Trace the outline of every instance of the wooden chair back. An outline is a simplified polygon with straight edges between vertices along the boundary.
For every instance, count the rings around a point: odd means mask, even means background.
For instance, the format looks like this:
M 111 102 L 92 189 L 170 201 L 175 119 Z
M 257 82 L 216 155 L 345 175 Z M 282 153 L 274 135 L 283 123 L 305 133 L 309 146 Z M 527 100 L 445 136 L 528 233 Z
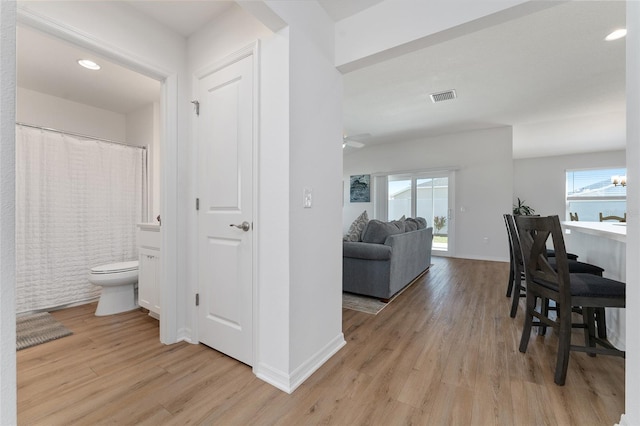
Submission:
M 516 216 L 516 223 L 522 251 L 527 288 L 531 287 L 544 296 L 562 303 L 569 303 L 571 298 L 568 260 L 563 235 L 558 215 L 545 217 Z M 547 259 L 547 243 L 550 239 L 552 243 L 556 258 L 555 269 L 550 265 Z
M 599 221 L 602 222 L 610 220 L 615 220 L 621 222 L 626 222 L 626 213 L 624 213 L 624 217 L 617 216 L 613 215 L 607 216 L 603 216 L 603 214 L 601 211 L 599 214 Z

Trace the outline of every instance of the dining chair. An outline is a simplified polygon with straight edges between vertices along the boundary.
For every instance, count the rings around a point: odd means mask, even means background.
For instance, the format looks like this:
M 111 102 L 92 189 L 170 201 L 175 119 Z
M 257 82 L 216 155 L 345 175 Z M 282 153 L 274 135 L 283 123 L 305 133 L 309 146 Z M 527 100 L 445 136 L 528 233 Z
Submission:
M 504 217 L 509 237 L 510 251 L 510 273 L 507 291 L 507 297 L 512 297 L 510 315 L 513 319 L 516 316 L 520 298 L 526 296 L 525 287 L 522 283 L 525 279 L 521 247 L 518 234 L 514 220 L 514 216 L 506 213 Z M 569 260 L 570 268 L 571 272 L 578 272 L 589 273 L 602 276 L 604 269 L 592 264 L 577 261 L 578 256 L 572 253 L 567 253 L 566 256 Z M 546 254 L 551 264 L 555 265 L 555 251 L 552 249 L 547 249 Z M 597 322 L 605 334 L 606 327 L 603 318 Z M 547 328 L 541 328 L 540 335 L 545 333 Z M 515 278 L 520 276 L 520 279 Z
M 599 214 L 599 221 L 602 222 L 610 220 L 615 220 L 619 222 L 626 222 L 626 212 L 624 213 L 624 217 L 617 216 L 613 215 L 607 216 L 603 216 L 603 214 L 601 211 Z
M 597 337 L 595 333 L 595 309 L 608 307 L 625 308 L 626 288 L 625 283 L 586 273 L 570 273 L 563 235 L 558 215 L 545 217 L 517 216 L 515 220 L 522 250 L 526 283 L 526 308 L 524 325 L 519 348 L 520 352 L 525 353 L 529 343 L 532 327 L 544 325 L 558 329 L 558 343 L 554 382 L 559 385 L 565 385 L 570 351 L 579 351 L 594 355 L 599 354 L 613 355 L 624 357 L 626 353 L 612 346 L 607 340 Z M 547 314 L 536 310 L 537 298 L 556 301 L 556 317 L 552 318 Z M 571 331 L 576 325 L 584 329 L 585 342 L 584 346 L 571 344 Z M 555 268 L 551 266 L 546 255 L 546 245 L 550 239 L 556 254 Z M 581 307 L 582 324 L 572 324 L 572 307 Z

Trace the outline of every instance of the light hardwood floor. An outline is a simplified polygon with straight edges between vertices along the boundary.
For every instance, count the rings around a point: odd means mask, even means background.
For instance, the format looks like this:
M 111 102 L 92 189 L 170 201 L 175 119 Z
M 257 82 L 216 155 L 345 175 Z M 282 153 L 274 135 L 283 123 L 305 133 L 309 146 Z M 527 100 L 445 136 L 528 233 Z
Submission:
M 507 263 L 436 258 L 432 269 L 376 316 L 343 309 L 343 329 L 347 344 L 290 396 L 255 378 L 250 368 L 204 346 L 182 343 L 166 346 L 158 342 L 158 322 L 140 311 L 105 317 L 93 317 L 94 304 L 54 312 L 54 316 L 75 332 L 72 336 L 18 352 L 18 417 L 20 425 L 121 424 L 290 425 L 317 424 L 340 425 L 614 425 L 624 411 L 624 359 L 601 356 L 591 358 L 578 352 L 571 355 L 566 385 L 562 388 L 552 383 L 557 340 L 550 330 L 545 338 L 532 334 L 527 355 L 517 351 L 522 325 L 522 308 L 514 320 L 509 317 L 509 300 L 505 295 L 508 267 Z

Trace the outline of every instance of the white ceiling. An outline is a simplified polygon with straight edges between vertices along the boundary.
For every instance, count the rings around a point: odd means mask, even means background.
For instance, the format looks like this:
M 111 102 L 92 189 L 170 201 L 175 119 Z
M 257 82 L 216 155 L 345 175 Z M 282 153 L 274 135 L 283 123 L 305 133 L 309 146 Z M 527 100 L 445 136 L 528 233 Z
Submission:
M 614 149 L 624 149 L 625 73 L 624 40 L 606 43 L 602 39 L 611 30 L 625 25 L 625 1 L 575 1 L 565 2 L 530 15 L 482 30 L 344 75 L 344 127 L 348 134 L 372 134 L 364 142 L 369 145 L 497 126 L 514 126 L 514 157 L 521 157 Z M 127 113 L 159 98 L 159 83 L 97 58 L 104 68 L 94 74 L 75 65 L 80 56 L 97 57 L 27 28 L 18 28 L 18 85 L 34 90 L 121 113 Z M 186 37 L 236 5 L 232 1 L 169 1 L 137 0 L 124 3 Z M 338 21 L 383 0 L 318 0 L 332 18 Z M 459 97 L 455 100 L 431 104 L 428 93 L 455 88 Z M 610 140 L 610 145 L 604 147 L 603 138 Z
M 369 133 L 373 136 L 364 141 L 367 145 L 432 136 L 440 134 L 501 126 L 514 126 L 514 157 L 523 157 L 624 148 L 625 76 L 625 39 L 606 43 L 603 38 L 614 29 L 625 26 L 625 1 L 575 1 L 562 3 L 535 13 L 488 28 L 347 74 L 344 78 L 344 125 L 347 132 L 353 134 Z M 434 104 L 429 100 L 429 93 L 456 89 L 457 99 Z M 605 147 L 602 141 L 602 134 L 607 135 L 611 146 Z
M 137 110 L 149 104 L 160 100 L 160 82 L 131 71 L 121 66 L 108 61 L 95 54 L 29 28 L 20 26 L 17 30 L 17 85 L 21 87 L 72 101 L 123 114 Z M 102 66 L 99 71 L 90 71 L 76 64 L 78 59 L 90 59 Z

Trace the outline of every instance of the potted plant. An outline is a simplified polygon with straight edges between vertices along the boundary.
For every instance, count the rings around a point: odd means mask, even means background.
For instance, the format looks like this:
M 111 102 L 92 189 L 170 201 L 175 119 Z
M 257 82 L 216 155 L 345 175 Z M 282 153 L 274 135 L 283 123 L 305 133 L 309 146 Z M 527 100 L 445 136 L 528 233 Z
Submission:
M 435 216 L 433 220 L 433 223 L 436 230 L 436 235 L 438 235 L 439 231 L 446 225 L 446 221 L 447 221 L 445 216 Z
M 518 203 L 513 205 L 513 215 L 533 215 L 536 211 L 531 207 L 525 204 L 525 201 L 519 198 L 517 199 Z

